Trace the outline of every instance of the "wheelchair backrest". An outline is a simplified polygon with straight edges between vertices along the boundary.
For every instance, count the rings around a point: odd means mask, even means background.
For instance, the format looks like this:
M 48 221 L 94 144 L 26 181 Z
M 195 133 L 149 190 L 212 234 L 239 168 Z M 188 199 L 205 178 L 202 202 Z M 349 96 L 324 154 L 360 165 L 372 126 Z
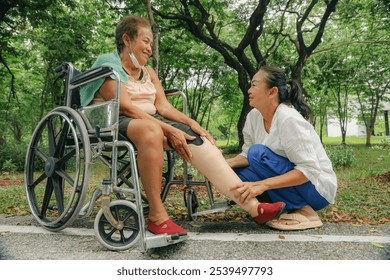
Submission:
M 94 134 L 102 132 L 108 135 L 116 136 L 118 132 L 119 102 L 119 98 L 120 78 L 118 73 L 114 71 L 111 67 L 103 66 L 90 69 L 84 72 L 81 72 L 73 67 L 72 63 L 66 62 L 55 68 L 55 71 L 60 74 L 58 78 L 64 78 L 65 86 L 65 106 L 72 108 L 78 112 L 84 121 L 89 134 Z M 115 99 L 110 100 L 99 104 L 85 106 L 81 106 L 80 93 L 80 87 L 85 84 L 101 78 L 107 77 L 111 75 L 116 75 L 116 88 Z

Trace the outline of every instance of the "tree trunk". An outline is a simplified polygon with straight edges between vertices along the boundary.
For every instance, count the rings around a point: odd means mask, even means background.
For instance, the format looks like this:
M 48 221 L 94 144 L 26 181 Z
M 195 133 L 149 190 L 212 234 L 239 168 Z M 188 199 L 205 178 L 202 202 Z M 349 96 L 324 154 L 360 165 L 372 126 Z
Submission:
M 148 14 L 149 21 L 151 25 L 152 29 L 153 37 L 153 43 L 152 50 L 153 54 L 152 59 L 152 66 L 153 68 L 156 72 L 158 75 L 159 57 L 159 28 L 157 24 L 155 22 L 151 5 L 150 0 L 146 0 L 146 7 Z
M 249 99 L 248 92 L 250 85 L 247 81 L 246 77 L 248 76 L 244 75 L 238 75 L 238 80 L 239 86 L 243 94 L 244 98 L 242 107 L 239 119 L 237 125 L 238 136 L 239 144 L 240 148 L 244 143 L 243 132 L 242 133 L 245 123 L 247 114 L 251 111 L 252 107 L 249 104 Z M 254 74 L 250 76 L 252 78 Z
M 366 129 L 366 147 L 371 147 L 371 139 L 372 131 L 370 129 Z
M 346 145 L 346 131 L 342 131 L 342 140 L 341 144 L 344 145 Z

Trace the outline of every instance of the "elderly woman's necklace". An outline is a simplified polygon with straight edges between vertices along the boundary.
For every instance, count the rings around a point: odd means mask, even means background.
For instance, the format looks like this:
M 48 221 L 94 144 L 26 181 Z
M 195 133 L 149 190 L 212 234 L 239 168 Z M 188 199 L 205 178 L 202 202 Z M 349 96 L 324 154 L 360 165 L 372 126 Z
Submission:
M 135 71 L 130 69 L 130 71 L 122 64 L 123 71 L 124 70 L 127 74 L 127 75 L 132 77 L 136 80 L 141 80 L 143 76 L 143 73 L 142 68 L 137 68 Z

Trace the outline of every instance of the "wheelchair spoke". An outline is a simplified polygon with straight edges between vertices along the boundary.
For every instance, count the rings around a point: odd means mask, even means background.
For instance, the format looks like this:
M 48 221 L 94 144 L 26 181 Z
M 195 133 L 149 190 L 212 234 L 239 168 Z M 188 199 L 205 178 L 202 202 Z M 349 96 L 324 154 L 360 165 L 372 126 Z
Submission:
M 67 138 L 69 131 L 69 123 L 67 122 L 65 122 L 62 127 L 60 136 L 58 141 L 56 151 L 55 149 L 54 157 L 59 158 L 63 155 L 66 143 Z
M 112 229 L 109 233 L 105 234 L 105 239 L 108 240 L 112 240 L 111 236 L 112 238 L 112 236 L 116 231 L 117 230 L 113 227 L 112 226 L 112 225 L 108 223 L 111 227 L 112 227 Z
M 49 120 L 47 124 L 48 142 L 49 152 L 49 156 L 53 156 L 55 154 L 56 144 L 55 134 L 55 130 L 53 126 L 53 124 L 51 120 Z
M 127 209 L 127 214 L 126 216 L 122 221 L 124 224 L 123 230 L 121 231 L 121 235 L 123 242 L 124 242 L 126 238 L 124 235 L 124 230 L 126 230 L 134 232 L 138 232 L 139 230 L 139 228 L 137 226 L 136 221 L 134 221 L 134 214 L 136 214 L 134 210 L 130 208 L 131 209 Z
M 47 176 L 44 172 L 42 175 L 38 177 L 35 181 L 28 185 L 28 189 L 31 191 L 35 189 L 35 187 L 45 179 L 47 178 Z
M 139 230 L 139 228 L 135 225 L 137 224 L 133 224 L 131 225 L 126 225 L 122 228 L 128 230 L 135 232 L 138 232 Z
M 53 176 L 52 180 L 53 184 L 54 192 L 55 193 L 56 205 L 59 213 L 62 214 L 64 210 L 64 197 L 63 192 L 62 181 L 59 176 Z
M 45 217 L 46 215 L 51 198 L 53 190 L 53 186 L 52 179 L 50 178 L 48 178 L 46 185 L 44 196 L 42 203 L 41 214 L 40 212 L 41 217 Z
M 61 158 L 59 158 L 57 162 L 58 166 L 62 166 L 70 160 L 76 153 L 76 149 L 73 149 L 70 151 Z
M 115 214 L 112 210 L 112 213 L 115 219 L 117 219 L 119 221 L 120 216 L 118 206 L 115 206 L 114 210 L 115 212 Z
M 126 239 L 125 235 L 124 237 L 124 233 L 123 229 L 118 232 L 120 232 L 121 240 L 122 243 L 125 243 Z
M 59 171 L 56 171 L 56 174 L 61 178 L 62 178 L 72 186 L 74 185 L 74 180 L 65 172 L 61 170 L 57 170 Z
M 129 220 L 129 219 L 132 215 L 133 213 L 132 212 L 128 212 L 127 216 L 123 219 L 123 221 L 124 223 Z
M 105 225 L 107 225 L 112 228 L 110 232 L 104 234 L 104 238 L 107 240 L 111 239 L 111 236 L 115 233 L 116 229 L 110 224 L 104 215 L 102 215 L 101 218 L 101 222 L 104 228 Z
M 139 230 L 137 226 L 136 221 L 133 220 L 134 214 L 135 213 L 132 209 L 132 211 L 128 213 L 128 214 L 124 219 L 123 221 L 125 225 L 124 224 L 124 229 L 135 231 L 137 231 Z
M 105 224 L 109 224 L 109 223 L 105 216 L 103 215 L 102 214 L 101 221 Z
M 43 161 L 44 162 L 46 161 L 48 157 L 45 155 L 43 151 L 40 151 L 42 150 L 38 147 L 35 147 L 34 150 L 36 155 L 40 157 Z

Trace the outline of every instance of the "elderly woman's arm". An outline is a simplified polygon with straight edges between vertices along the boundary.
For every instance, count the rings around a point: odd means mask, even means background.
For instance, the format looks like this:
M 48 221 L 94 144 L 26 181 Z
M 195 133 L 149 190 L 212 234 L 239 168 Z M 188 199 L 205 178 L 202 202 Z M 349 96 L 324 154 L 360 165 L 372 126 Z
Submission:
M 121 83 L 120 98 L 120 114 L 130 117 L 134 119 L 147 119 L 155 122 L 159 124 L 163 131 L 165 136 L 169 142 L 182 157 L 184 160 L 189 161 L 192 155 L 186 143 L 187 140 L 193 140 L 195 137 L 187 134 L 178 129 L 155 118 L 132 104 L 131 100 L 127 97 L 127 90 L 125 84 Z M 115 81 L 109 78 L 107 78 L 99 90 L 100 95 L 106 100 L 109 100 L 113 98 L 115 94 Z
M 157 76 L 156 72 L 152 68 L 146 67 L 151 77 L 151 80 L 154 85 L 156 89 L 156 98 L 155 105 L 159 114 L 165 118 L 170 120 L 188 125 L 195 132 L 201 136 L 206 137 L 211 143 L 215 145 L 215 141 L 213 137 L 209 134 L 207 130 L 203 128 L 194 120 L 185 115 L 184 113 L 176 109 L 167 99 L 163 88 L 160 81 Z

